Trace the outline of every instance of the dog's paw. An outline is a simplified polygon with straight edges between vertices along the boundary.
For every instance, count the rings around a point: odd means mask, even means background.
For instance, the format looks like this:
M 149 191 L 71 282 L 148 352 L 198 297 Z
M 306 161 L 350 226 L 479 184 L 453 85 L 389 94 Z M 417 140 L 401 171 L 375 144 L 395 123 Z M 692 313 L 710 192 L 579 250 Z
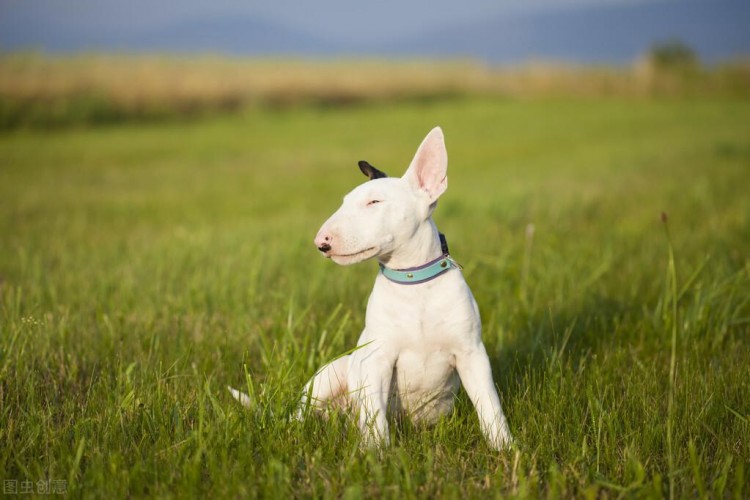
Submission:
M 360 425 L 360 431 L 361 435 L 360 444 L 360 448 L 364 450 L 381 450 L 390 446 L 390 437 L 387 426 L 384 428 L 379 429 L 371 423 L 370 424 Z
M 378 451 L 382 451 L 390 446 L 390 437 L 388 436 L 382 437 L 378 435 L 371 432 L 366 432 L 368 433 L 362 434 L 360 441 L 360 449 L 363 451 L 373 450 Z
M 506 431 L 504 432 L 500 432 L 494 436 L 491 443 L 492 447 L 499 451 L 507 451 L 518 447 L 517 443 L 510 433 L 511 432 Z

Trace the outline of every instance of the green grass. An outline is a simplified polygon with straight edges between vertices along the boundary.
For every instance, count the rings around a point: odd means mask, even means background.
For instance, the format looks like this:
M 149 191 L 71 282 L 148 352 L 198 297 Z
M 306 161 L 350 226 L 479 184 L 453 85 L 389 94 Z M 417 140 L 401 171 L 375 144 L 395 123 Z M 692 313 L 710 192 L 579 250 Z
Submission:
M 750 490 L 750 106 L 747 100 L 649 101 L 607 100 L 523 102 L 465 99 L 439 103 L 254 112 L 194 122 L 10 133 L 0 137 L 0 477 L 14 481 L 65 480 L 68 493 L 76 497 L 406 496 L 748 497 Z M 424 134 L 437 123 L 445 129 L 450 161 L 450 186 L 435 215 L 481 306 L 485 339 L 504 407 L 519 448 L 496 454 L 483 442 L 472 407 L 463 393 L 455 412 L 432 429 L 414 428 L 408 422 L 392 427 L 393 446 L 381 453 L 359 451 L 357 431 L 345 417 L 288 421 L 302 385 L 322 363 L 353 347 L 363 323 L 365 304 L 377 267 L 371 262 L 343 269 L 317 256 L 311 237 L 347 191 L 362 180 L 355 162 L 364 158 L 391 174 L 401 174 Z M 224 388 L 228 383 L 250 392 L 256 406 L 248 411 L 237 406 Z M 669 237 L 659 217 L 667 213 Z

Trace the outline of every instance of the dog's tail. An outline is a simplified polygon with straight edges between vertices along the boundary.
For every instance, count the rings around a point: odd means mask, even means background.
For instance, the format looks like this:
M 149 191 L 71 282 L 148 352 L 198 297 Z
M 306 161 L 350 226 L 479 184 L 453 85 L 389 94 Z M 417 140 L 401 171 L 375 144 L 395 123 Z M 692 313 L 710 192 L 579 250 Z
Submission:
M 250 397 L 245 393 L 231 387 L 232 386 L 226 386 L 234 398 L 243 406 L 247 408 L 252 408 L 252 401 Z

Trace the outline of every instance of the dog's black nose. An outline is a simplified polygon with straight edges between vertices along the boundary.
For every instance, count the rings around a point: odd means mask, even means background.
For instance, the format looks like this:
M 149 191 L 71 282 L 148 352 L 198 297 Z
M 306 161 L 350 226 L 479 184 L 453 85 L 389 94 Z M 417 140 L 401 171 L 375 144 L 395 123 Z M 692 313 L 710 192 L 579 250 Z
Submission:
M 330 251 L 331 250 L 331 246 L 327 243 L 325 243 L 318 247 L 318 250 L 324 253 L 326 253 Z

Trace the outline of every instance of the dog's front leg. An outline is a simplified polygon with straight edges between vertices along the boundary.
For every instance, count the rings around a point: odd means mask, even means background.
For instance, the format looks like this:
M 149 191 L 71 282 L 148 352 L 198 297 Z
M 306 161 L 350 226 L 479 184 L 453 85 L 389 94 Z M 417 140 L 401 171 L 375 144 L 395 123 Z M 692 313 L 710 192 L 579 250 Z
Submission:
M 357 407 L 359 428 L 362 436 L 362 443 L 364 447 L 386 446 L 390 443 L 387 419 L 387 411 L 391 381 L 395 360 L 379 349 L 365 348 L 354 353 L 349 374 L 349 387 L 354 389 L 351 396 Z
M 324 409 L 338 398 L 346 395 L 347 389 L 347 377 L 349 361 L 349 356 L 342 356 L 329 363 L 321 368 L 304 387 L 303 392 L 296 415 L 298 420 L 302 419 L 308 407 L 316 409 Z
M 510 445 L 513 440 L 507 424 L 492 377 L 491 366 L 484 346 L 481 342 L 467 351 L 456 357 L 456 366 L 461 382 L 477 411 L 481 428 L 487 439 L 494 448 L 500 450 Z

